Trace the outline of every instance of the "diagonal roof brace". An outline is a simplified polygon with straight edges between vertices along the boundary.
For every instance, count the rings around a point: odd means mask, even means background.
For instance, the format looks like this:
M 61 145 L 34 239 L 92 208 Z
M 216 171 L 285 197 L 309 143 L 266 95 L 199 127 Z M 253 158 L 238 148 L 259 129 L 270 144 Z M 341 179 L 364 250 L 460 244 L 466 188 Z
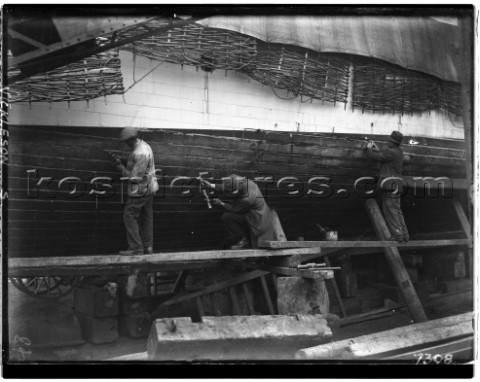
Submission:
M 174 16 L 169 18 L 165 17 L 143 18 L 136 17 L 124 18 L 115 17 L 94 19 L 76 18 L 62 18 L 60 24 L 55 20 L 58 32 L 62 37 L 62 30 L 68 31 L 63 35 L 68 37 L 49 45 L 38 43 L 36 49 L 17 56 L 10 57 L 8 61 L 9 69 L 20 69 L 20 74 L 13 75 L 8 78 L 9 86 L 17 81 L 39 73 L 45 72 L 107 50 L 119 47 L 153 35 L 163 33 L 170 29 L 183 26 L 197 21 L 205 17 L 191 17 L 187 19 L 182 19 Z M 12 29 L 13 34 L 9 34 L 9 39 L 16 38 L 22 38 L 22 34 Z M 76 33 L 72 34 L 72 29 L 66 27 L 73 22 L 76 26 Z M 24 42 L 33 45 L 26 40 L 31 40 L 32 36 L 26 36 Z M 128 23 L 125 19 L 130 19 Z M 113 19 L 117 20 L 114 24 Z

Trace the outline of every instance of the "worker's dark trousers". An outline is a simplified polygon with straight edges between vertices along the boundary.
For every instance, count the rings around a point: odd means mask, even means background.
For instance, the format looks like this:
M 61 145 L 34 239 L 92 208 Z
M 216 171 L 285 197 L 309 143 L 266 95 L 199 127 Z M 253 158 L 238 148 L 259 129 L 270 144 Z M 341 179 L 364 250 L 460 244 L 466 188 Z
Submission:
M 129 249 L 133 250 L 142 249 L 148 247 L 153 247 L 153 195 L 141 197 L 133 197 L 129 198 L 125 207 L 123 217 L 125 226 L 128 245 Z
M 396 238 L 402 238 L 407 240 L 409 239 L 409 235 L 404 219 L 400 204 L 401 197 L 393 197 L 383 194 L 382 197 L 382 208 L 385 220 L 392 236 Z
M 228 244 L 232 245 L 237 243 L 244 237 L 248 239 L 249 237 L 249 228 L 244 215 L 230 212 L 225 212 L 222 216 L 222 220 L 225 227 L 228 233 L 229 233 Z

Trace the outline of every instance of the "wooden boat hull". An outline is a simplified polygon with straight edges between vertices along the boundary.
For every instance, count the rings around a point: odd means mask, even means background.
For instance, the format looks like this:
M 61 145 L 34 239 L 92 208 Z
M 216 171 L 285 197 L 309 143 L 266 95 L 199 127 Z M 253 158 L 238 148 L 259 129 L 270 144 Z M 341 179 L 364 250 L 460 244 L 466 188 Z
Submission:
M 161 187 L 155 198 L 154 214 L 155 250 L 160 251 L 219 249 L 226 234 L 220 219 L 222 211 L 218 206 L 209 210 L 196 182 L 193 178 L 204 172 L 217 179 L 234 173 L 251 178 L 257 178 L 268 204 L 277 210 L 288 239 L 295 240 L 300 236 L 318 241 L 317 224 L 337 230 L 341 241 L 356 238 L 372 238 L 373 232 L 363 205 L 365 198 L 363 190 L 376 188 L 371 180 L 354 184 L 360 177 L 376 177 L 379 165 L 367 159 L 362 148 L 366 138 L 381 142 L 388 137 L 336 134 L 310 134 L 264 131 L 225 131 L 145 130 L 140 135 L 153 149 Z M 114 253 L 126 247 L 125 233 L 122 216 L 126 195 L 121 193 L 122 185 L 119 174 L 105 150 L 127 150 L 118 141 L 119 129 L 29 126 L 10 126 L 8 182 L 8 243 L 9 257 L 63 256 Z M 404 154 L 405 158 L 404 175 L 454 179 L 465 178 L 465 143 L 461 141 L 411 137 L 405 137 Z M 412 238 L 433 232 L 461 232 L 452 203 L 452 197 L 469 203 L 464 180 L 455 181 L 443 197 L 435 191 L 431 197 L 414 196 L 411 188 L 401 202 Z M 112 188 L 101 187 L 103 180 L 91 181 L 97 177 L 110 177 Z M 107 191 L 104 196 L 91 189 Z M 69 180 L 61 182 L 65 177 L 76 177 Z

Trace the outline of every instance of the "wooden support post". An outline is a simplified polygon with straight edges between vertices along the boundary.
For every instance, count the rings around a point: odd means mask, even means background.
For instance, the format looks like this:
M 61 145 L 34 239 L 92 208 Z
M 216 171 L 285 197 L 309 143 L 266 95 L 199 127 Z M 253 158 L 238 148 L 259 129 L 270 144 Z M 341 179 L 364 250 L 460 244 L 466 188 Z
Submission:
M 250 294 L 250 292 L 246 283 L 243 283 L 242 286 L 244 294 L 247 304 L 250 316 L 255 314 L 252 297 Z
M 273 305 L 266 281 L 265 277 L 263 276 L 260 277 L 260 278 L 264 294 L 265 298 L 268 308 L 269 312 L 271 315 L 275 315 L 275 311 Z
M 179 292 L 177 291 L 183 290 L 185 281 L 188 274 L 188 270 L 181 270 L 176 280 L 172 289 L 172 292 L 173 294 Z
M 234 286 L 233 286 L 229 288 L 229 292 L 232 302 L 233 307 L 233 311 L 234 315 L 240 315 L 242 314 L 241 311 L 237 295 Z
M 214 315 L 217 316 L 221 316 L 222 314 L 220 307 L 218 306 L 218 302 L 216 298 L 215 297 L 215 293 L 213 293 L 208 295 L 210 298 L 211 303 L 212 301 L 212 306 L 214 311 Z
M 157 294 L 157 272 L 154 272 L 153 275 L 153 295 L 156 296 Z
M 393 247 L 385 247 L 384 250 L 385 255 L 395 278 L 397 284 L 403 296 L 411 315 L 415 322 L 422 322 L 428 320 L 426 315 L 400 256 L 397 248 Z M 390 234 L 383 216 L 375 199 L 367 199 L 365 205 L 369 216 L 379 240 L 385 240 Z
M 202 302 L 202 297 L 200 296 L 195 299 L 198 312 L 200 316 L 201 317 L 205 316 L 205 311 Z
M 472 238 L 472 234 L 470 222 L 461 204 L 457 199 L 453 199 L 453 205 L 455 210 L 466 236 L 470 239 Z M 472 280 L 474 275 L 473 270 L 473 241 L 468 247 L 468 264 L 469 276 Z
M 347 317 L 347 314 L 342 300 L 341 297 L 335 278 L 332 278 L 330 282 L 334 291 L 335 296 L 341 312 L 341 314 L 343 318 Z M 327 267 L 331 267 L 331 265 L 330 261 L 326 255 L 324 258 Z
M 275 290 L 277 290 L 277 277 L 275 273 L 271 273 L 272 282 L 274 286 Z
M 457 199 L 453 199 L 453 205 L 460 222 L 463 230 L 468 238 L 472 237 L 471 236 L 471 227 L 470 222 L 463 208 L 460 203 Z
M 211 293 L 213 294 L 208 294 L 204 296 L 208 299 L 208 300 L 214 312 L 214 315 L 217 316 L 221 316 L 221 312 L 217 301 L 215 297 L 215 293 Z

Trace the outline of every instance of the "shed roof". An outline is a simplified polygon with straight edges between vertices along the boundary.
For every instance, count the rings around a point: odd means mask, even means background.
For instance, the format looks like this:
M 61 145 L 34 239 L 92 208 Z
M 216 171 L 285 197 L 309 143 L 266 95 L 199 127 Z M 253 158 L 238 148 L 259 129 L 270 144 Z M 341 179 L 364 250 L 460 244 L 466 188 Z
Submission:
M 295 45 L 325 53 L 343 53 L 378 58 L 411 70 L 415 70 L 430 74 L 447 81 L 460 82 L 459 73 L 460 35 L 460 27 L 451 22 L 447 23 L 430 17 L 364 16 L 265 16 L 217 16 L 204 19 L 197 22 L 208 27 L 230 30 L 255 37 L 266 42 Z

